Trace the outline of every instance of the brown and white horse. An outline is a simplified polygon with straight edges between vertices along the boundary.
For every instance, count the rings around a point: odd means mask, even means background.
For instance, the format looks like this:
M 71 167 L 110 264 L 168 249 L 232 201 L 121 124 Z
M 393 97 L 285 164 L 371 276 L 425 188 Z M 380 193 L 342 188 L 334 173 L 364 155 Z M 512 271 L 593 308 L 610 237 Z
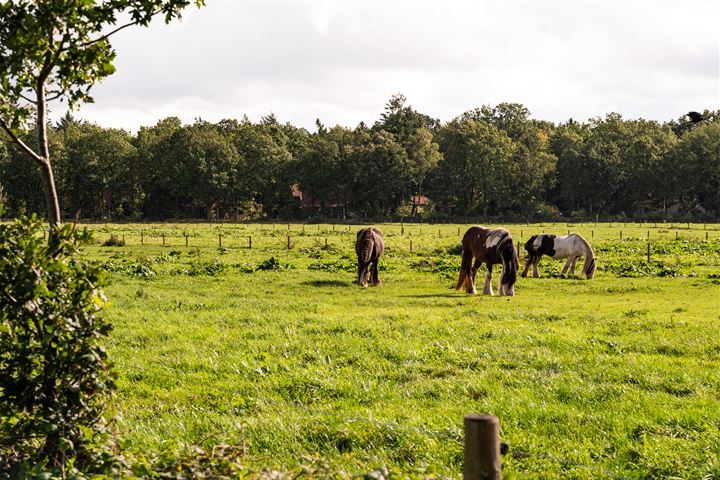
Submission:
M 384 250 L 384 243 L 382 233 L 376 228 L 371 227 L 359 230 L 357 237 L 355 249 L 358 257 L 358 284 L 363 287 L 368 287 L 368 276 L 370 276 L 373 285 L 379 285 L 382 283 L 379 278 L 378 269 L 378 261 Z
M 502 263 L 503 269 L 499 285 L 499 295 L 514 296 L 514 285 L 517 279 L 518 259 L 511 235 L 508 231 L 502 228 L 492 229 L 480 226 L 473 226 L 468 229 L 462 240 L 462 259 L 459 277 L 456 289 L 459 290 L 465 287 L 467 293 L 472 294 L 478 293 L 475 287 L 475 279 L 477 271 L 482 263 L 486 263 L 487 269 L 483 291 L 487 295 L 494 295 L 491 284 L 492 278 L 492 268 L 494 264 Z
M 558 236 L 550 234 L 543 233 L 533 236 L 526 242 L 525 249 L 528 253 L 528 260 L 521 276 L 526 278 L 531 264 L 533 268 L 533 277 L 539 277 L 538 265 L 543 254 L 556 259 L 568 258 L 559 276 L 564 277 L 569 267 L 572 275 L 575 275 L 576 263 L 579 257 L 584 256 L 585 260 L 582 271 L 587 279 L 592 279 L 596 269 L 596 265 L 594 253 L 588 242 L 578 234 L 572 233 L 568 235 Z

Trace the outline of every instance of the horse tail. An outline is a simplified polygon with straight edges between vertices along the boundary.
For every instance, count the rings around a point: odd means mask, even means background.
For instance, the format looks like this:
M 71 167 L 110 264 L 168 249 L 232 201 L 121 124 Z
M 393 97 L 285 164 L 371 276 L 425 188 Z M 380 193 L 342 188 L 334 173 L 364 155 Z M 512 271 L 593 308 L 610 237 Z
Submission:
M 528 255 L 528 259 L 530 260 L 534 260 L 538 255 L 538 251 L 534 248 L 534 243 L 538 236 L 539 235 L 533 235 L 528 239 L 524 245 L 524 249 L 525 249 Z
M 582 272 L 586 277 L 588 279 L 592 279 L 594 275 L 596 268 L 596 264 L 594 252 L 588 242 L 580 235 L 576 234 L 581 244 L 583 252 L 585 259 Z
M 372 254 L 374 246 L 374 238 L 373 233 L 371 228 L 367 228 L 363 233 L 361 240 L 361 248 L 358 255 L 361 262 L 366 263 L 372 261 Z
M 473 256 L 472 250 L 466 244 L 463 239 L 462 250 L 462 258 L 458 282 L 456 286 L 456 290 L 460 290 L 465 287 L 468 281 L 471 274 L 471 271 Z

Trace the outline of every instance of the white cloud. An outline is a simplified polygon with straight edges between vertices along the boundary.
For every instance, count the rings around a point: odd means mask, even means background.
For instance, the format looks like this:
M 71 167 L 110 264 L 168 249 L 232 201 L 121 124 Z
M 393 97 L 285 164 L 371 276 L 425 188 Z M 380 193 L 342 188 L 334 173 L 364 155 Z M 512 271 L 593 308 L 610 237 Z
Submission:
M 653 2 L 639 1 L 445 1 L 249 1 L 207 0 L 207 7 L 199 11 L 189 10 L 182 20 L 167 26 L 155 21 L 150 29 L 126 29 L 112 41 L 118 53 L 117 73 L 93 91 L 97 104 L 84 106 L 79 115 L 105 125 L 131 129 L 152 124 L 167 115 L 176 115 L 189 122 L 198 116 L 211 121 L 248 114 L 253 120 L 272 111 L 280 120 L 311 128 L 318 116 L 326 124 L 374 123 L 392 93 L 403 92 L 416 109 L 445 121 L 473 107 L 505 101 L 524 103 L 536 117 L 560 122 L 572 117 L 579 120 L 616 111 L 626 116 L 668 120 L 689 111 L 720 106 L 720 1 Z

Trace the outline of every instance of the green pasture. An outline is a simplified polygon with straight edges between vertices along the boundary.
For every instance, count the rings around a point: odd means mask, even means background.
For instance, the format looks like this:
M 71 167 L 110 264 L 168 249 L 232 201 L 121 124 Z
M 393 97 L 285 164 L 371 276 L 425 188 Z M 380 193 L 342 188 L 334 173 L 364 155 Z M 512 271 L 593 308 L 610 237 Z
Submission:
M 388 245 L 381 267 L 382 286 L 363 289 L 355 285 L 354 237 L 359 226 L 299 224 L 129 224 L 89 225 L 97 242 L 85 248 L 86 256 L 105 263 L 109 272 L 107 315 L 115 325 L 109 347 L 120 387 L 115 404 L 120 434 L 134 448 L 175 449 L 224 443 L 244 446 L 246 465 L 279 469 L 327 463 L 332 470 L 358 474 L 386 467 L 400 472 L 462 476 L 462 418 L 465 413 L 488 413 L 500 417 L 502 438 L 514 453 L 504 458 L 504 473 L 513 478 L 720 478 L 720 226 L 713 224 L 543 224 L 503 225 L 522 243 L 534 233 L 580 233 L 593 244 L 599 271 L 592 281 L 556 278 L 563 263 L 544 259 L 540 279 L 519 279 L 514 298 L 471 296 L 453 290 L 459 264 L 458 243 L 468 225 L 405 224 L 381 224 Z M 498 267 L 492 284 L 497 291 Z M 649 231 L 651 259 L 647 261 Z

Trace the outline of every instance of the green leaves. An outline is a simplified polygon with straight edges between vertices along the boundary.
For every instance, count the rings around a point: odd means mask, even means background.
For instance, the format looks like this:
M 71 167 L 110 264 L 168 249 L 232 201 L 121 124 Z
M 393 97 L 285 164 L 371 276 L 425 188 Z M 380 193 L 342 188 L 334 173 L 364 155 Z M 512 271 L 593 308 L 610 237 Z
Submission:
M 0 365 L 0 389 L 3 393 L 0 409 L 0 457 L 12 453 L 17 455 L 16 463 L 24 462 L 58 465 L 66 458 L 75 456 L 82 461 L 88 461 L 95 443 L 102 441 L 106 426 L 104 415 L 106 404 L 114 389 L 114 380 L 107 368 L 107 354 L 100 343 L 112 328 L 99 313 L 105 301 L 101 289 L 104 275 L 99 267 L 74 259 L 84 237 L 69 226 L 61 227 L 57 233 L 57 243 L 51 250 L 46 246 L 41 220 L 31 217 L 0 225 Z
M 155 15 L 162 15 L 166 22 L 179 17 L 182 10 L 191 4 L 203 6 L 204 0 L 111 0 L 100 2 L 88 0 L 64 0 L 58 1 L 36 0 L 23 0 L 1 3 L 0 8 L 0 91 L 0 118 L 15 131 L 23 130 L 34 112 L 32 107 L 45 108 L 43 96 L 47 93 L 47 100 L 58 99 L 65 101 L 72 107 L 80 103 L 91 102 L 90 90 L 99 81 L 115 72 L 114 61 L 116 54 L 108 39 L 116 32 L 133 25 L 147 26 Z M 128 15 L 131 21 L 118 26 L 118 21 Z

